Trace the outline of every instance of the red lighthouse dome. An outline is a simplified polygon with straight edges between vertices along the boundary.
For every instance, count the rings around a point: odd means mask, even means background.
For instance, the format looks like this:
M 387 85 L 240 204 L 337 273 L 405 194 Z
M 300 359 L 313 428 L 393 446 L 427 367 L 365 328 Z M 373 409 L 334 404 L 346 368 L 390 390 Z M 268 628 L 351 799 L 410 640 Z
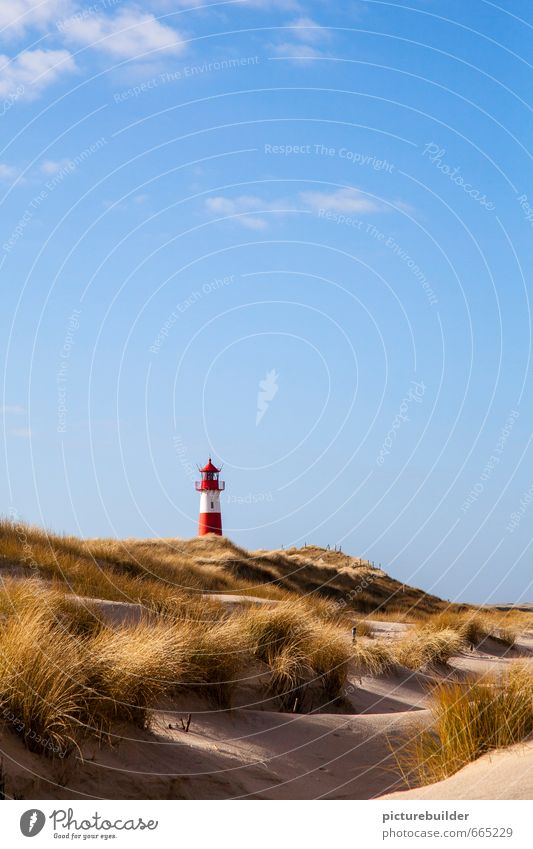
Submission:
M 222 535 L 222 526 L 220 504 L 220 492 L 225 489 L 225 481 L 220 481 L 219 476 L 221 469 L 215 466 L 209 457 L 207 464 L 203 468 L 199 468 L 201 480 L 195 482 L 195 489 L 201 493 L 198 535 L 201 536 L 210 533 Z

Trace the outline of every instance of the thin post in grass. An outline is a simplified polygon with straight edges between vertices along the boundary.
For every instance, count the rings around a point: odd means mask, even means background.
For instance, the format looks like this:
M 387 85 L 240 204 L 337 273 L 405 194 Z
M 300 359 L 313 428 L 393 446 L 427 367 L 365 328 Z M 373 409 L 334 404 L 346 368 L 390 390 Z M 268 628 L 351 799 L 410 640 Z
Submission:
M 184 722 L 183 718 L 180 718 L 182 729 L 185 733 L 188 733 L 190 726 L 192 717 L 192 713 L 189 713 L 185 722 Z

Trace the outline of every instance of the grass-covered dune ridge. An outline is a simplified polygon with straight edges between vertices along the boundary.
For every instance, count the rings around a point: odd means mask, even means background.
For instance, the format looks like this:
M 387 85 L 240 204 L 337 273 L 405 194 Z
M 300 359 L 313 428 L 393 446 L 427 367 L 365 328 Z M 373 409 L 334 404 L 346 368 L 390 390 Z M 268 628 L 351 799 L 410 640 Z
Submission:
M 188 540 L 79 540 L 4 521 L 0 525 L 0 721 L 4 738 L 15 739 L 46 764 L 83 761 L 89 744 L 108 751 L 139 734 L 153 736 L 161 716 L 227 716 L 257 712 L 317 715 L 357 714 L 358 692 L 382 691 L 391 684 L 393 697 L 398 681 L 425 680 L 465 686 L 454 663 L 480 645 L 496 646 L 502 657 L 512 649 L 518 630 L 529 622 L 528 616 L 451 604 L 397 581 L 365 561 L 313 546 L 285 551 L 249 552 L 223 538 L 211 537 Z M 420 783 L 461 760 L 448 754 L 445 767 L 437 763 L 446 750 L 444 743 L 433 750 L 431 741 L 445 739 L 436 712 L 434 729 L 417 733 L 418 747 L 403 746 L 412 760 L 398 769 Z M 403 711 L 402 702 L 391 698 L 385 710 Z M 414 766 L 420 757 L 431 763 L 431 773 Z M 519 725 L 508 739 L 515 741 L 530 720 Z M 361 703 L 376 712 L 366 695 Z M 494 734 L 491 739 L 505 743 L 506 737 Z M 457 691 L 453 698 L 470 705 Z
M 514 745 L 531 737 L 533 730 L 533 668 L 515 660 L 504 674 L 475 677 L 461 681 L 443 681 L 433 688 L 431 706 L 433 721 L 429 729 L 422 729 L 401 748 L 398 760 L 408 783 L 413 786 L 426 785 L 446 779 L 469 763 L 494 750 Z
M 247 551 L 223 537 L 210 536 L 190 539 L 134 540 L 85 540 L 51 533 L 17 522 L 2 520 L 0 524 L 0 573 L 12 573 L 23 577 L 38 576 L 82 596 L 154 604 L 165 603 L 170 590 L 177 598 L 182 592 L 187 596 L 204 592 L 249 594 L 278 600 L 304 595 L 336 601 L 340 609 L 352 609 L 364 612 L 395 612 L 402 616 L 407 610 L 430 614 L 447 606 L 439 598 L 399 582 L 368 562 L 342 553 L 311 546 L 280 551 Z

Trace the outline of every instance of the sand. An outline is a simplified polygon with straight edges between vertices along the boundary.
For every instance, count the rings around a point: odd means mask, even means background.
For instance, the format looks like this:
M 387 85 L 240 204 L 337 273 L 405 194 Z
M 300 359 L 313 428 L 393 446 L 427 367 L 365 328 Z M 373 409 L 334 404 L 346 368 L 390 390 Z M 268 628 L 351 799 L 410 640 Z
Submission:
M 435 784 L 402 792 L 389 794 L 383 797 L 389 799 L 472 800 L 494 800 L 498 799 L 515 800 L 533 799 L 533 741 L 488 754 L 468 765 L 451 777 Z
M 398 668 L 376 677 L 349 677 L 343 701 L 333 705 L 307 706 L 307 713 L 284 713 L 264 697 L 264 669 L 259 663 L 237 687 L 233 710 L 215 710 L 193 693 L 180 695 L 180 701 L 160 705 L 148 729 L 142 731 L 131 726 L 115 727 L 109 746 L 90 742 L 83 747 L 82 756 L 53 761 L 28 752 L 18 737 L 5 729 L 0 735 L 8 795 L 29 799 L 123 798 L 258 799 L 365 799 L 380 798 L 431 799 L 531 799 L 533 792 L 533 742 L 486 756 L 445 781 L 430 786 L 408 790 L 395 760 L 402 743 L 431 722 L 428 695 L 430 683 L 446 678 L 504 670 L 512 660 L 525 655 L 532 661 L 533 637 L 530 632 L 520 639 L 517 649 L 509 650 L 492 640 L 452 658 L 448 670 L 410 671 Z M 137 622 L 148 614 L 143 605 L 87 599 L 78 600 L 97 604 L 106 620 L 114 624 Z M 379 639 L 399 639 L 409 627 L 404 623 L 372 622 Z M 239 595 L 220 599 L 229 606 L 244 603 Z M 187 734 L 180 723 L 190 714 L 191 720 Z M 246 603 L 265 603 L 263 599 L 246 599 Z
M 401 728 L 409 734 L 420 717 L 414 713 L 355 716 L 337 715 L 303 715 L 239 709 L 229 712 L 193 712 L 189 733 L 182 732 L 177 712 L 160 711 L 149 732 L 129 728 L 117 729 L 117 746 L 89 746 L 84 751 L 84 763 L 74 760 L 53 766 L 25 749 L 20 741 L 12 735 L 3 740 L 4 759 L 8 776 L 7 791 L 23 798 L 239 798 L 294 799 L 324 798 L 337 799 L 368 799 L 403 786 L 396 773 L 388 738 Z
M 97 608 L 106 623 L 115 627 L 123 625 L 133 625 L 143 620 L 150 619 L 151 611 L 139 603 L 112 601 L 87 597 L 73 596 L 72 598 L 79 604 Z M 222 593 L 203 593 L 203 597 L 212 599 L 221 603 L 230 610 L 235 609 L 236 607 L 265 605 L 270 606 L 277 604 L 278 602 L 253 596 L 244 596 Z

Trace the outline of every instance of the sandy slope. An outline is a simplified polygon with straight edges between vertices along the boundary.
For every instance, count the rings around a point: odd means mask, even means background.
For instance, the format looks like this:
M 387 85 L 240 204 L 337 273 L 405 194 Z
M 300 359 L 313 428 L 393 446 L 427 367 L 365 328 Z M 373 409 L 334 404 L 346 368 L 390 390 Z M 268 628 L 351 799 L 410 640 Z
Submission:
M 400 671 L 376 678 L 350 679 L 343 713 L 290 714 L 272 710 L 260 695 L 259 670 L 251 670 L 250 678 L 235 695 L 239 707 L 229 711 L 212 710 L 194 694 L 156 713 L 150 730 L 142 731 L 128 727 L 117 728 L 111 746 L 91 744 L 84 747 L 83 761 L 51 762 L 28 752 L 14 735 L 3 733 L 1 745 L 8 775 L 7 792 L 23 798 L 258 798 L 270 799 L 345 798 L 372 798 L 403 787 L 392 751 L 429 719 L 429 711 L 425 709 L 428 675 Z M 183 732 L 180 719 L 192 713 L 189 733 Z
M 156 712 L 150 730 L 143 731 L 127 726 L 116 729 L 110 745 L 89 744 L 83 748 L 83 760 L 51 761 L 28 752 L 16 736 L 4 731 L 0 740 L 7 774 L 7 793 L 22 798 L 262 798 L 266 799 L 349 798 L 371 798 L 403 787 L 392 750 L 430 717 L 425 705 L 428 675 L 400 671 L 375 678 L 350 678 L 343 705 L 323 706 L 321 713 L 285 714 L 265 699 L 260 679 L 265 670 L 258 666 L 237 689 L 234 700 L 237 707 L 230 711 L 214 710 L 192 693 Z M 136 606 L 107 603 L 100 608 L 114 622 L 139 615 Z M 190 732 L 183 732 L 180 720 L 191 714 Z
M 529 634 L 522 639 L 518 649 L 510 652 L 493 641 L 453 658 L 448 672 L 410 672 L 400 668 L 378 677 L 349 678 L 344 703 L 321 707 L 321 712 L 299 714 L 279 713 L 274 703 L 266 701 L 260 681 L 264 668 L 250 669 L 248 679 L 242 682 L 235 696 L 235 708 L 230 711 L 213 710 L 194 694 L 181 696 L 179 702 L 160 706 L 149 730 L 141 731 L 130 726 L 117 727 L 109 745 L 86 744 L 82 758 L 50 761 L 27 751 L 17 737 L 5 729 L 0 735 L 8 795 L 23 798 L 163 798 L 364 799 L 380 797 L 422 799 L 533 798 L 533 743 L 485 757 L 444 782 L 428 787 L 406 791 L 394 755 L 405 740 L 429 723 L 428 685 L 445 674 L 455 676 L 504 669 L 511 660 L 533 649 L 533 637 Z M 147 613 L 142 606 L 112 602 L 98 602 L 104 617 L 115 623 L 136 621 Z M 379 638 L 398 639 L 408 625 L 379 622 Z M 179 719 L 191 714 L 190 732 L 185 733 Z M 241 602 L 230 597 L 228 605 Z
M 138 603 L 116 601 L 78 596 L 73 596 L 74 600 L 81 605 L 85 605 L 97 608 L 102 615 L 104 621 L 113 626 L 132 625 L 149 618 L 151 614 L 149 609 Z M 226 606 L 230 610 L 236 607 L 264 605 L 271 606 L 278 602 L 253 596 L 245 596 L 222 593 L 205 593 L 203 597 L 215 599 Z
M 161 712 L 149 733 L 120 728 L 120 740 L 112 747 L 91 745 L 84 752 L 85 761 L 52 765 L 31 754 L 11 735 L 2 742 L 9 777 L 8 792 L 24 798 L 75 798 L 80 797 L 123 798 L 259 798 L 269 799 L 348 798 L 371 798 L 402 786 L 397 775 L 389 741 L 400 730 L 408 734 L 420 718 L 417 713 L 353 715 L 298 715 L 240 709 L 229 712 L 194 713 L 188 734 L 176 728 L 179 723 L 175 713 Z
M 0 752 L 7 795 L 23 799 L 127 798 L 196 799 L 234 798 L 295 799 L 299 798 L 368 799 L 404 792 L 400 798 L 532 798 L 533 743 L 485 757 L 444 782 L 430 787 L 406 791 L 395 759 L 403 743 L 430 722 L 428 686 L 447 675 L 460 679 L 491 670 L 501 671 L 520 654 L 533 658 L 533 636 L 530 632 L 521 641 L 521 650 L 508 652 L 493 641 L 453 658 L 446 670 L 418 672 L 397 669 L 379 677 L 351 676 L 342 699 L 332 705 L 318 704 L 320 686 L 310 685 L 301 714 L 281 713 L 276 702 L 265 697 L 266 668 L 258 663 L 246 670 L 246 680 L 240 682 L 231 711 L 214 710 L 194 692 L 182 693 L 177 701 L 158 705 L 149 729 L 140 730 L 130 725 L 115 726 L 108 741 L 86 743 L 80 756 L 55 760 L 28 752 L 5 716 L 0 731 Z M 446 602 L 399 582 L 367 562 L 315 546 L 280 551 L 246 552 L 226 538 L 194 538 L 190 540 L 81 540 L 52 536 L 28 527 L 24 538 L 33 550 L 31 569 L 18 532 L 6 526 L 0 559 L 1 577 L 40 579 L 47 585 L 58 579 L 70 590 L 69 580 L 96 566 L 112 579 L 114 574 L 144 578 L 154 567 L 154 573 L 188 587 L 190 579 L 199 592 L 211 595 L 230 610 L 241 604 L 275 605 L 277 601 L 240 594 L 268 584 L 307 595 L 327 589 L 332 600 L 343 600 L 356 588 L 362 588 L 361 609 L 382 611 L 393 606 L 404 613 L 416 607 L 419 612 L 434 613 L 446 608 Z M 78 603 L 96 605 L 105 621 L 116 626 L 135 623 L 152 615 L 142 604 L 79 598 Z M 397 640 L 410 626 L 385 618 L 371 622 L 376 640 Z M 96 596 L 100 582 L 88 583 L 74 581 L 73 587 L 91 586 Z M 183 730 L 181 718 L 192 717 L 188 734 Z
M 449 778 L 435 784 L 407 791 L 394 793 L 385 796 L 384 798 L 403 799 L 461 800 L 468 799 L 526 799 L 531 800 L 533 796 L 533 741 L 486 755 Z

